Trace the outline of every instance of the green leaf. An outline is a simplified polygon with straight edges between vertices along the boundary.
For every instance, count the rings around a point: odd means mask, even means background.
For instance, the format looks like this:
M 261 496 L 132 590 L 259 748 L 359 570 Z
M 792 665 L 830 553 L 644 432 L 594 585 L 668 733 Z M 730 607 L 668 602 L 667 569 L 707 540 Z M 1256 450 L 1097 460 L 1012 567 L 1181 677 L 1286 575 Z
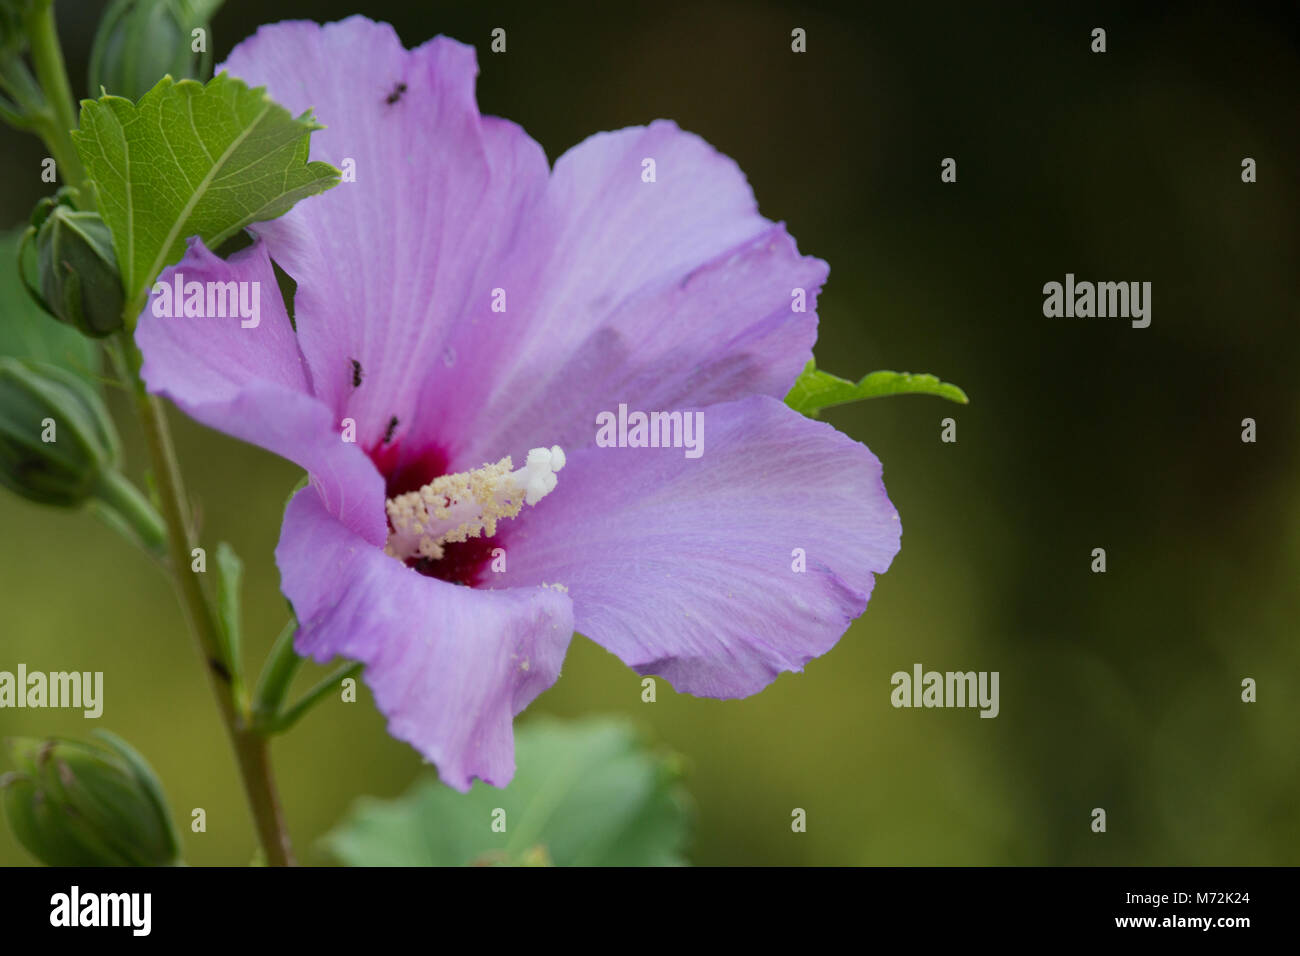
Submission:
M 32 299 L 19 277 L 17 254 L 25 229 L 21 228 L 0 234 L 0 354 L 37 360 L 57 365 L 88 379 L 97 377 L 99 364 L 96 344 L 68 326 L 62 324 L 41 309 Z M 28 268 L 28 280 L 34 286 L 38 283 L 34 269 Z M 28 250 L 28 265 L 34 265 L 35 253 Z
M 689 799 L 680 783 L 680 760 L 648 752 L 632 727 L 621 719 L 597 718 L 566 722 L 538 717 L 516 733 L 517 772 L 511 784 L 500 790 L 477 781 L 467 795 L 458 793 L 428 776 L 417 782 L 405 795 L 393 800 L 362 797 L 342 824 L 324 838 L 326 847 L 345 864 L 356 866 L 534 865 L 581 866 L 684 865 L 682 850 L 689 832 Z M 505 832 L 494 832 L 492 825 L 495 809 L 505 810 Z
M 823 408 L 873 398 L 903 394 L 927 394 L 964 404 L 969 401 L 963 390 L 954 385 L 942 382 L 933 375 L 888 371 L 871 372 L 856 383 L 817 369 L 814 360 L 810 360 L 785 399 L 787 404 L 800 413 L 813 417 Z
M 264 88 L 253 88 L 224 73 L 205 84 L 165 77 L 137 103 L 112 95 L 82 102 L 80 128 L 73 134 L 77 149 L 97 190 L 99 211 L 111 230 L 128 300 L 143 307 L 146 291 L 163 268 L 181 258 L 186 238 L 197 235 L 212 249 L 249 224 L 279 217 L 298 201 L 337 185 L 341 173 L 325 162 L 307 162 L 310 132 L 322 128 L 307 112 L 296 119 L 267 96 Z
M 243 564 L 231 545 L 223 541 L 218 543 L 216 554 L 217 612 L 225 665 L 238 694 L 242 693 L 242 652 L 241 591 Z

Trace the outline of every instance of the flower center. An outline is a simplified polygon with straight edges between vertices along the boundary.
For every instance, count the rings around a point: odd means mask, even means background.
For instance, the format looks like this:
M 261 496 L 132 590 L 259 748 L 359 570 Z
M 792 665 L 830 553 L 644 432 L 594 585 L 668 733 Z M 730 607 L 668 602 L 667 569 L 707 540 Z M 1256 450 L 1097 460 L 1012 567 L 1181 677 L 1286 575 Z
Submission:
M 386 553 L 399 560 L 423 559 L 434 562 L 444 557 L 447 545 L 496 534 L 498 521 L 517 516 L 525 504 L 532 506 L 557 486 L 556 474 L 565 464 L 565 454 L 559 446 L 530 449 L 524 467 L 514 471 L 510 456 L 471 471 L 441 476 L 415 490 L 390 497 L 385 504 L 391 529 L 385 549 Z

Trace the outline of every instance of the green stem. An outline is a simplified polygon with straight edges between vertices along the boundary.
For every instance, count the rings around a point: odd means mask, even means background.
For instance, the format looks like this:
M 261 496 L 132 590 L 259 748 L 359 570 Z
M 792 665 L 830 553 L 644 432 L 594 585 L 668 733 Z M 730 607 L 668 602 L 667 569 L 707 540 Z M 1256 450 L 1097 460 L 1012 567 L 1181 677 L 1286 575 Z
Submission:
M 26 117 L 18 106 L 0 95 L 0 120 L 19 130 L 28 131 L 33 129 L 34 123 Z
M 276 716 L 270 726 L 270 732 L 278 734 L 288 730 L 327 694 L 337 689 L 341 681 L 349 677 L 355 677 L 361 673 L 364 665 L 360 662 L 354 662 L 342 666 L 308 690 L 296 704 Z
M 54 115 L 39 86 L 21 58 L 12 55 L 8 57 L 0 57 L 0 88 L 9 98 L 0 102 L 0 119 L 16 129 L 33 133 L 41 138 L 54 156 L 57 166 L 64 147 L 50 145 L 56 142 Z
M 288 688 L 303 661 L 293 650 L 293 640 L 297 627 L 296 620 L 290 619 L 277 638 L 263 667 L 255 692 L 253 708 L 255 720 L 269 724 L 279 712 Z
M 23 60 L 19 56 L 11 55 L 0 57 L 0 87 L 13 101 L 10 107 L 28 118 L 40 117 L 52 121 L 53 115 L 38 84 Z
M 58 38 L 54 12 L 53 0 L 33 0 L 27 19 L 27 29 L 36 77 L 52 112 L 52 122 L 45 139 L 65 182 L 78 189 L 82 199 L 82 208 L 93 209 L 93 199 L 86 187 L 86 175 L 71 137 L 71 131 L 77 128 L 77 111 Z
M 112 471 L 105 473 L 96 491 L 99 501 L 127 525 L 149 552 L 158 557 L 165 557 L 167 546 L 167 530 L 157 512 L 136 487 L 119 472 Z
M 262 730 L 249 721 L 236 700 L 231 677 L 222 661 L 222 643 L 217 617 L 201 585 L 198 575 L 190 571 L 192 550 L 196 545 L 187 501 L 162 402 L 148 393 L 139 374 L 142 358 L 133 341 L 123 333 L 121 343 L 139 417 L 144 432 L 168 534 L 173 579 L 190 624 L 239 765 L 246 794 L 262 846 L 269 865 L 292 865 L 294 861 L 282 815 L 269 758 L 269 740 Z
M 255 692 L 253 708 L 254 721 L 269 734 L 279 734 L 289 729 L 343 680 L 360 674 L 364 666 L 358 662 L 344 664 L 307 691 L 299 701 L 286 710 L 283 705 L 288 689 L 302 662 L 293 647 L 293 639 L 297 629 L 297 622 L 291 618 L 277 638 L 264 666 Z

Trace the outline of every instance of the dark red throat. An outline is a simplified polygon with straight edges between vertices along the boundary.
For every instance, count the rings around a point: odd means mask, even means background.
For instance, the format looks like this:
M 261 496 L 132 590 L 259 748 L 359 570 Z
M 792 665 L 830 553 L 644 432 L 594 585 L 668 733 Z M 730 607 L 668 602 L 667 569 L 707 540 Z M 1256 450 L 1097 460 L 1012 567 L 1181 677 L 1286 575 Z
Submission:
M 450 471 L 448 455 L 439 448 L 431 447 L 418 454 L 403 455 L 400 442 L 386 445 L 381 443 L 368 451 L 369 456 L 385 479 L 387 499 L 416 490 Z M 407 559 L 407 565 L 423 574 L 451 583 L 472 587 L 485 587 L 494 548 L 501 547 L 501 531 L 493 538 L 471 538 L 464 542 L 444 544 L 444 557 L 434 561 L 420 557 Z

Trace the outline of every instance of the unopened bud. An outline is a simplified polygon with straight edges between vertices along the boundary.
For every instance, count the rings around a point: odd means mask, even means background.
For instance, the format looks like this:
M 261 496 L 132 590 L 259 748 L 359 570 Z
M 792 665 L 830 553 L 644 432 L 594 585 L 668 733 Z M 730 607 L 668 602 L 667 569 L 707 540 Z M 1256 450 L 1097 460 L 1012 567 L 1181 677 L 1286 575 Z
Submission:
M 202 80 L 211 60 L 207 34 L 213 3 L 190 0 L 114 0 L 102 18 L 92 50 L 89 68 L 89 86 L 92 96 L 100 96 L 101 90 L 137 101 L 167 74 L 178 80 L 189 78 Z M 195 29 L 204 31 L 201 44 L 195 44 Z
M 89 384 L 68 370 L 33 360 L 0 356 L 0 485 L 37 503 L 76 508 L 97 493 L 116 466 L 119 451 L 116 431 L 100 397 Z
M 65 192 L 59 198 L 42 200 L 33 216 L 32 224 L 36 229 L 36 244 L 42 305 L 58 319 L 93 337 L 104 337 L 122 328 L 125 299 L 110 230 L 96 213 L 72 209 Z
M 8 741 L 16 770 L 0 778 L 0 798 L 14 836 L 38 859 L 50 866 L 152 866 L 176 864 L 179 853 L 178 838 L 159 781 L 145 760 L 119 737 L 100 731 L 94 744 L 64 739 L 37 740 L 25 737 Z

